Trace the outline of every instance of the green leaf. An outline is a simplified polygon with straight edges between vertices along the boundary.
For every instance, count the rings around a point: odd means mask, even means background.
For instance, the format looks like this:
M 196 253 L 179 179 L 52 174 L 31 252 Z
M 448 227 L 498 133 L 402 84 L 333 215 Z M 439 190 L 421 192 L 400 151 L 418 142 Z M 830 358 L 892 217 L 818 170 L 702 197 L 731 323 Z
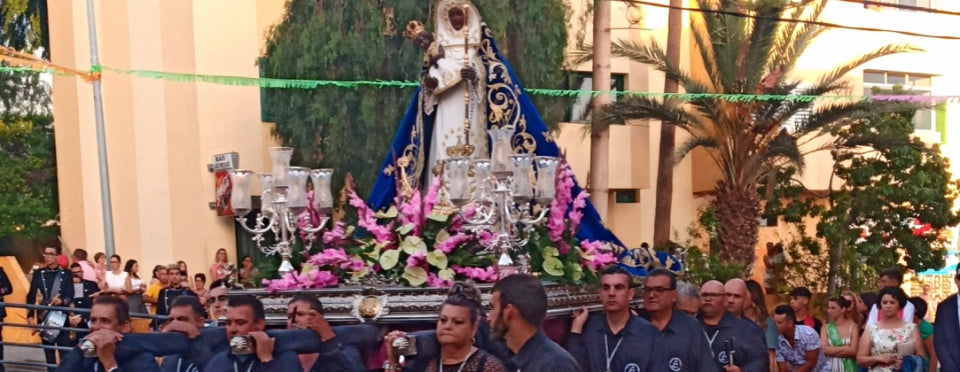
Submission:
M 438 250 L 434 250 L 434 251 L 427 253 L 426 258 L 428 263 L 433 266 L 442 269 L 446 269 L 448 265 L 448 259 L 446 255 L 443 251 Z
M 452 269 L 448 268 L 447 268 L 440 270 L 437 274 L 438 277 L 445 280 L 453 281 L 455 277 L 455 273 Z
M 427 281 L 428 277 L 427 272 L 423 268 L 418 266 L 412 267 L 406 267 L 402 276 L 410 285 L 415 287 L 423 285 Z
M 396 228 L 395 231 L 399 233 L 397 234 L 404 235 L 408 234 L 415 228 L 415 224 L 411 223 L 407 223 L 409 224 L 406 224 Z
M 544 260 L 543 267 L 544 272 L 557 277 L 562 277 L 564 274 L 564 266 L 563 262 L 558 259 L 554 257 L 549 257 Z
M 380 265 L 383 270 L 389 270 L 394 268 L 398 264 L 399 258 L 400 250 L 389 250 L 381 254 L 379 259 Z
M 559 252 L 557 248 L 552 246 L 550 246 L 543 249 L 543 256 L 546 257 L 558 257 L 560 256 Z
M 438 222 L 443 223 L 448 221 L 449 217 L 448 215 L 435 212 L 433 212 L 427 216 L 428 219 L 434 221 Z
M 412 255 L 416 254 L 418 252 L 422 252 L 426 253 L 427 247 L 424 241 L 420 237 L 414 236 L 407 236 L 404 240 L 400 245 L 400 249 L 405 253 Z
M 398 210 L 395 205 L 391 205 L 389 209 L 387 211 L 381 212 L 380 211 L 376 212 L 374 217 L 378 219 L 392 219 L 397 217 L 398 215 Z

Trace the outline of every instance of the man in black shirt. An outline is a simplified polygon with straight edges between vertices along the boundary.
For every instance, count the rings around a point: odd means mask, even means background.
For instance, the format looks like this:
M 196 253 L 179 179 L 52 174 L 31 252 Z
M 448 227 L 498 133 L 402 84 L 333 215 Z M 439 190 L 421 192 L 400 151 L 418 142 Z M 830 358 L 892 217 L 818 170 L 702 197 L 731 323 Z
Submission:
M 662 268 L 658 268 L 649 272 L 644 288 L 644 314 L 653 325 L 660 330 L 661 335 L 659 352 L 666 358 L 666 365 L 657 367 L 658 371 L 680 372 L 685 371 L 703 371 L 714 372 L 719 371 L 717 364 L 713 361 L 709 345 L 703 335 L 703 329 L 697 320 L 675 309 L 677 295 L 676 291 L 677 285 L 675 274 Z
M 74 288 L 74 296 L 73 298 L 74 308 L 91 310 L 94 299 L 93 295 L 100 291 L 99 285 L 95 282 L 83 279 L 83 270 L 81 265 L 77 263 L 73 263 L 70 267 L 72 275 L 72 284 Z M 89 313 L 83 312 L 78 312 L 71 315 L 68 319 L 69 326 L 75 328 L 87 328 L 87 322 L 89 319 Z M 82 333 L 71 334 L 69 345 L 75 345 L 78 339 L 82 339 L 87 333 Z
M 2 326 L 3 321 L 6 316 L 6 312 L 3 303 L 4 302 L 3 297 L 12 293 L 12 287 L 10 282 L 3 268 L 0 266 L 0 358 L 4 356 L 3 351 Z M 4 364 L 0 364 L 0 372 L 6 371 L 3 365 Z
M 712 354 L 718 366 L 726 372 L 769 372 L 769 365 L 765 349 L 765 341 L 759 327 L 749 321 L 741 320 L 725 310 L 726 296 L 724 284 L 712 280 L 703 284 L 700 295 L 703 300 L 700 312 L 704 335 L 711 348 Z
M 179 265 L 173 264 L 168 266 L 167 270 L 167 274 L 169 278 L 169 286 L 161 290 L 158 295 L 157 304 L 157 315 L 168 315 L 173 302 L 177 297 L 184 296 L 190 296 L 197 297 L 196 294 L 187 288 L 182 286 L 183 279 L 181 276 Z
M 566 342 L 566 348 L 577 360 L 584 370 L 593 372 L 612 371 L 631 371 L 635 372 L 654 371 L 666 365 L 666 361 L 658 361 L 656 347 L 660 332 L 649 322 L 630 313 L 630 304 L 635 294 L 630 274 L 620 266 L 612 265 L 601 271 L 601 282 L 600 295 L 604 311 L 603 314 L 589 315 L 585 306 L 573 320 Z
M 809 303 L 813 295 L 807 287 L 796 287 L 789 293 L 790 299 L 790 306 L 794 311 L 796 315 L 795 325 L 805 325 L 814 329 L 819 334 L 822 326 L 822 322 L 811 314 L 809 307 Z
M 61 253 L 61 247 L 54 245 L 43 248 L 44 267 L 34 271 L 32 277 L 29 291 L 26 297 L 27 304 L 37 304 L 38 291 L 43 299 L 40 305 L 55 306 L 69 306 L 74 296 L 74 289 L 70 272 L 60 268 L 58 258 Z M 27 315 L 28 325 L 34 325 L 44 321 L 49 312 L 29 309 Z M 43 345 L 54 345 L 69 346 L 69 332 L 59 332 L 54 341 L 40 340 Z M 44 349 L 46 363 L 51 364 L 56 364 L 56 357 L 57 351 L 50 349 Z M 53 367 L 48 369 L 53 372 Z
M 540 328 L 546 316 L 547 304 L 546 293 L 539 279 L 528 274 L 515 274 L 502 279 L 494 285 L 491 301 L 490 319 L 494 338 L 504 340 L 508 348 L 515 354 L 508 364 L 508 371 L 547 372 L 578 372 L 582 370 L 574 358 L 561 347 L 546 337 Z

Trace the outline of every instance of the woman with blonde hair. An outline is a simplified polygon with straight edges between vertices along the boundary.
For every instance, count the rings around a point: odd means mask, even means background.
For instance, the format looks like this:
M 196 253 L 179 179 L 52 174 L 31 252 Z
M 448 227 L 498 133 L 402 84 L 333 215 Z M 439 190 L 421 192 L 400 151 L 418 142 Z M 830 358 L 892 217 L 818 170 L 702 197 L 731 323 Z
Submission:
M 215 262 L 211 266 L 209 270 L 210 278 L 211 282 L 223 279 L 229 274 L 228 261 L 228 257 L 226 249 L 222 248 L 217 250 L 215 257 Z

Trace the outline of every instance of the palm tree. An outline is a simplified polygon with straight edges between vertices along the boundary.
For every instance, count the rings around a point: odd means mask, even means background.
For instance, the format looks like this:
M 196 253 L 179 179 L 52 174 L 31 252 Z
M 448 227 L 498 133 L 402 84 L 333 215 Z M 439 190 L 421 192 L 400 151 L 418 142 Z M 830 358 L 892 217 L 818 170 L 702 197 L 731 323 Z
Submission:
M 885 56 L 920 50 L 910 45 L 886 45 L 840 65 L 809 82 L 801 81 L 791 74 L 801 54 L 824 29 L 806 22 L 819 19 L 827 0 L 697 0 L 701 9 L 719 11 L 694 13 L 691 17 L 691 31 L 700 57 L 690 65 L 701 66 L 703 72 L 695 74 L 677 64 L 668 63 L 664 49 L 653 40 L 643 43 L 619 40 L 612 44 L 612 54 L 652 66 L 678 82 L 687 93 L 706 93 L 706 95 L 683 101 L 642 96 L 623 99 L 596 112 L 600 124 L 622 123 L 630 119 L 655 119 L 678 126 L 689 134 L 689 139 L 678 146 L 673 159 L 680 160 L 696 148 L 704 148 L 721 173 L 715 189 L 716 216 L 721 225 L 719 232 L 720 254 L 723 261 L 749 265 L 754 261 L 754 251 L 757 241 L 762 199 L 757 187 L 775 172 L 785 166 L 795 166 L 802 172 L 805 154 L 822 148 L 808 149 L 803 144 L 818 136 L 830 134 L 831 130 L 875 114 L 903 109 L 903 104 L 854 101 L 815 105 L 810 96 L 847 93 L 851 87 L 843 77 L 869 61 Z M 736 101 L 719 98 L 716 94 L 800 95 L 789 99 Z M 785 126 L 799 110 L 813 110 L 807 120 L 796 122 L 790 130 Z M 590 60 L 591 56 L 582 52 L 575 56 L 576 61 Z M 744 17 L 730 13 L 746 13 L 754 17 Z

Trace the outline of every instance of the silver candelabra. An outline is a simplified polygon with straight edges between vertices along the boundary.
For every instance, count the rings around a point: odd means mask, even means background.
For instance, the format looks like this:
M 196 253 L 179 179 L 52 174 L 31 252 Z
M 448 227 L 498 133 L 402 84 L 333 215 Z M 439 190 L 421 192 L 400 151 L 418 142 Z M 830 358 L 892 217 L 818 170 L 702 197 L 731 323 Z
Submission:
M 474 232 L 486 231 L 493 235 L 493 239 L 483 243 L 485 252 L 499 254 L 497 266 L 501 277 L 516 272 L 529 272 L 529 254 L 521 249 L 526 245 L 535 226 L 543 222 L 555 197 L 556 187 L 555 181 L 559 160 L 555 157 L 540 156 L 536 157 L 529 154 L 512 154 L 511 141 L 515 128 L 511 126 L 488 129 L 492 151 L 490 159 L 473 159 L 466 157 L 455 157 L 447 160 L 444 169 L 447 193 L 451 202 L 458 210 L 467 223 L 465 228 Z M 472 203 L 475 213 L 469 215 L 464 214 L 464 207 Z M 512 260 L 511 253 L 516 253 L 517 263 Z
M 290 161 L 294 149 L 287 147 L 276 147 L 270 149 L 272 172 L 258 174 L 262 186 L 261 209 L 255 219 L 255 226 L 249 227 L 245 218 L 252 210 L 250 187 L 254 172 L 249 170 L 231 170 L 229 174 L 232 186 L 231 204 L 240 225 L 247 231 L 255 235 L 253 239 L 261 251 L 267 255 L 280 254 L 282 262 L 278 270 L 281 276 L 294 270 L 290 260 L 298 229 L 308 234 L 303 241 L 308 249 L 327 222 L 333 209 L 333 199 L 331 191 L 331 179 L 334 169 L 310 169 L 302 167 L 290 167 Z M 300 224 L 300 215 L 306 212 L 308 206 L 307 193 L 307 179 L 312 179 L 314 194 L 312 206 L 321 216 L 320 223 L 313 227 L 308 221 L 305 226 Z M 269 246 L 261 245 L 266 232 L 273 232 L 277 242 Z

